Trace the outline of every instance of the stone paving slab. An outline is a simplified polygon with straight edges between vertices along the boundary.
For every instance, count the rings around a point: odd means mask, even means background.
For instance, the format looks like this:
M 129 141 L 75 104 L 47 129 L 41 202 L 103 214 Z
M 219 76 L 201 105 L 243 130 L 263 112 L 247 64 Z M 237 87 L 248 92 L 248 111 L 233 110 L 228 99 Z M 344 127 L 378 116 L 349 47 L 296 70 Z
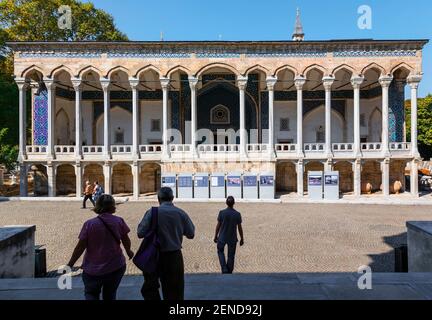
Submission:
M 422 300 L 427 299 L 432 301 L 432 284 L 420 283 L 420 279 L 431 278 L 432 274 L 391 274 L 395 279 L 402 276 L 399 284 L 382 284 L 382 278 L 388 278 L 388 274 L 380 273 L 374 274 L 372 290 L 358 290 L 356 277 L 352 274 L 331 273 L 327 274 L 294 274 L 235 274 L 231 275 L 209 274 L 187 274 L 185 278 L 186 285 L 185 290 L 185 296 L 187 300 L 228 300 L 232 299 L 245 300 L 372 300 Z M 0 300 L 83 300 L 83 284 L 80 277 L 73 277 L 73 290 L 57 290 L 57 279 L 0 279 Z M 118 300 L 141 300 L 140 289 L 144 279 L 139 276 L 124 276 L 118 292 Z

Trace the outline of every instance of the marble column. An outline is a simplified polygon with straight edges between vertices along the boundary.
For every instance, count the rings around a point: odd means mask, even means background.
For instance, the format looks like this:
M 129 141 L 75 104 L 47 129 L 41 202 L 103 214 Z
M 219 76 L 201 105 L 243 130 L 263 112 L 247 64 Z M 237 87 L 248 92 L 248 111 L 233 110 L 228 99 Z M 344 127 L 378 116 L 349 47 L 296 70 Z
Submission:
M 109 162 L 105 162 L 103 166 L 104 182 L 104 190 L 106 194 L 111 194 L 112 192 L 112 168 L 110 163 Z
M 196 138 L 197 132 L 197 102 L 196 87 L 198 83 L 198 79 L 197 77 L 189 76 L 188 81 L 189 79 L 189 84 L 191 92 L 191 142 L 193 155 L 197 153 L 197 136 Z
M 364 81 L 364 77 L 362 76 L 356 76 L 351 78 L 351 83 L 353 87 L 354 91 L 354 146 L 353 148 L 354 154 L 356 158 L 360 158 L 361 156 L 360 130 L 360 93 L 361 85 Z
M 82 96 L 81 79 L 77 78 L 71 79 L 75 92 L 75 156 L 78 161 L 82 158 Z
M 139 149 L 139 143 L 140 145 L 139 136 L 139 102 L 138 91 L 139 79 L 135 78 L 130 78 L 129 80 L 132 91 L 132 159 L 139 159 L 140 154 Z
M 54 164 L 50 163 L 48 163 L 47 167 L 46 165 L 47 170 L 48 190 L 48 197 L 55 197 L 56 195 L 56 168 Z
M 353 164 L 353 168 L 354 186 L 354 196 L 358 197 L 361 196 L 361 177 L 362 163 L 361 159 L 356 159 Z
M 163 95 L 163 119 L 162 124 L 163 122 L 162 131 L 162 157 L 164 158 L 168 157 L 169 153 L 168 152 L 168 102 L 168 96 L 170 81 L 170 79 L 165 77 L 160 77 L 160 79 Z
M 55 124 L 55 84 L 53 79 L 49 78 L 43 79 L 47 89 L 47 102 L 48 108 L 47 112 L 48 116 L 48 135 L 47 158 L 51 160 L 55 157 L 54 147 L 55 143 L 55 132 L 54 128 Z
M 331 89 L 332 85 L 334 82 L 334 77 L 328 76 L 327 76 L 322 79 L 324 88 L 325 88 L 325 152 L 327 156 L 328 159 L 332 157 L 332 151 L 331 122 L 331 117 L 332 113 L 331 104 Z
M 23 162 L 21 162 L 20 165 L 20 197 L 27 197 L 28 195 L 28 166 Z
M 384 196 L 389 196 L 390 192 L 390 167 L 390 158 L 386 158 L 382 161 L 381 165 L 382 177 L 382 191 Z
M 26 111 L 26 95 L 28 84 L 24 78 L 15 79 L 19 90 L 19 148 L 18 161 L 21 162 L 26 159 L 26 140 L 27 133 L 26 135 L 27 130 Z
M 416 158 L 412 160 L 410 164 L 411 165 L 410 178 L 410 192 L 413 197 L 419 197 L 419 185 L 418 172 L 420 159 L 418 158 Z
M 297 195 L 303 197 L 304 195 L 304 183 L 303 179 L 304 173 L 304 163 L 302 159 L 299 159 L 296 164 L 297 182 Z
M 274 144 L 274 92 L 274 88 L 277 82 L 277 77 L 275 76 L 269 76 L 266 78 L 266 82 L 268 91 L 268 95 L 269 103 L 268 101 L 269 110 L 269 114 L 268 135 L 268 150 L 271 158 L 275 157 Z
M 422 78 L 422 75 L 414 75 L 408 77 L 408 83 L 411 88 L 411 148 L 412 154 L 415 159 L 420 157 L 418 150 L 418 127 L 417 129 L 418 105 L 417 107 L 418 90 L 419 84 Z
M 247 84 L 248 78 L 247 76 L 238 76 L 237 79 L 237 83 L 239 90 L 239 104 L 240 108 L 239 112 L 240 126 L 240 157 L 244 157 L 243 158 L 247 156 L 246 150 L 247 144 L 247 134 L 245 124 L 245 92 Z
M 109 160 L 111 157 L 111 149 L 110 151 L 111 145 L 111 138 L 110 115 L 110 92 L 109 88 L 110 84 L 110 79 L 105 78 L 101 78 L 100 81 L 103 90 L 104 102 L 104 143 L 103 153 L 105 160 Z
M 297 90 L 297 153 L 299 157 L 303 157 L 304 156 L 303 147 L 303 91 L 303 87 L 306 82 L 306 79 L 302 76 L 296 76 L 294 80 L 295 85 Z M 302 181 L 301 183 L 303 186 L 303 176 L 301 177 Z M 303 188 L 301 192 L 303 196 Z
M 132 166 L 133 184 L 133 198 L 134 200 L 138 200 L 140 195 L 140 182 L 139 184 L 140 167 L 139 162 L 135 161 L 134 162 Z
M 389 152 L 389 87 L 393 79 L 393 76 L 380 76 L 379 81 L 382 87 L 382 150 L 385 157 L 389 157 L 390 153 Z
M 76 198 L 81 198 L 83 189 L 82 177 L 83 175 L 83 167 L 79 161 L 77 161 L 75 167 L 76 185 Z

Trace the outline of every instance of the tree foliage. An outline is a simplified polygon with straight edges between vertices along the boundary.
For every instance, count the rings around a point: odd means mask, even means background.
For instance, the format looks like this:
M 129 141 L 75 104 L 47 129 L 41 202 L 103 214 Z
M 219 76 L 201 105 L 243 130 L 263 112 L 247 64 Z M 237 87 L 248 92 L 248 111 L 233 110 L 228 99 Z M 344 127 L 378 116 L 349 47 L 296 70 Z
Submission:
M 421 156 L 425 159 L 428 159 L 432 158 L 432 95 L 428 95 L 427 97 L 418 99 L 418 145 Z M 407 140 L 410 141 L 411 139 L 411 101 L 407 100 L 405 104 L 406 110 L 406 118 Z
M 11 145 L 4 143 L 4 139 L 8 131 L 8 128 L 4 128 L 0 129 L 0 164 L 4 164 L 8 170 L 10 170 L 14 169 L 16 164 L 18 152 L 18 147 L 15 145 Z
M 5 128 L 10 129 L 2 132 L 2 146 L 16 145 L 18 140 L 18 91 L 13 78 L 13 55 L 4 43 L 7 41 L 122 41 L 127 40 L 127 36 L 116 28 L 113 17 L 102 10 L 95 8 L 92 3 L 85 3 L 75 0 L 0 0 L 0 129 Z M 61 5 L 70 5 L 72 12 L 72 26 L 71 30 L 58 28 L 58 19 L 62 14 L 58 10 Z M 6 158 L 0 156 L 0 163 Z M 30 111 L 27 115 L 30 119 Z M 29 108 L 30 103 L 26 103 Z

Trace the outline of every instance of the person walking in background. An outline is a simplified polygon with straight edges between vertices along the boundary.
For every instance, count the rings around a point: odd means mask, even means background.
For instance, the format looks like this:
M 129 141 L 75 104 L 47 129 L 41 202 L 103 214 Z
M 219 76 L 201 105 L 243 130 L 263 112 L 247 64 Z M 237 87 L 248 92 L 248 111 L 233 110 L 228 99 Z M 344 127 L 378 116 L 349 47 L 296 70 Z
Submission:
M 86 204 L 87 200 L 90 200 L 93 205 L 94 206 L 95 206 L 95 202 L 92 197 L 93 195 L 93 187 L 89 180 L 88 179 L 85 183 L 84 195 L 82 209 L 86 209 Z
M 79 241 L 75 248 L 68 265 L 71 269 L 85 251 L 82 267 L 83 271 L 82 277 L 85 288 L 85 296 L 86 300 L 99 300 L 102 291 L 103 300 L 115 300 L 118 287 L 126 270 L 126 261 L 121 248 L 120 244 L 122 244 L 129 258 L 132 259 L 134 255 L 131 249 L 131 242 L 128 235 L 130 229 L 122 218 L 114 215 L 116 207 L 114 198 L 110 195 L 101 195 L 97 201 L 94 211 L 98 216 L 85 222 L 79 235 Z
M 174 206 L 172 202 L 174 198 L 172 189 L 168 187 L 162 187 L 158 193 L 158 199 L 159 203 L 158 212 L 158 222 L 157 231 L 160 244 L 159 259 L 156 273 L 150 274 L 144 274 L 144 283 L 141 290 L 142 295 L 145 300 L 160 300 L 159 289 L 159 279 L 162 286 L 163 300 L 184 300 L 184 264 L 183 257 L 181 252 L 183 236 L 189 239 L 193 239 L 195 234 L 195 227 L 188 214 L 181 209 Z M 139 238 L 144 238 L 147 233 L 150 229 L 152 220 L 152 210 L 150 209 L 146 213 L 138 227 L 137 233 Z
M 98 198 L 103 194 L 104 194 L 104 190 L 101 185 L 100 186 L 98 181 L 95 181 L 94 185 L 93 194 L 93 200 L 96 204 Z
M 216 228 L 214 242 L 217 243 L 217 250 L 222 272 L 223 273 L 232 273 L 234 269 L 235 253 L 238 240 L 237 233 L 237 228 L 240 235 L 240 246 L 244 246 L 244 241 L 242 225 L 242 218 L 240 213 L 234 209 L 235 199 L 231 195 L 226 199 L 227 208 L 219 212 L 218 219 L 217 217 L 218 222 Z M 225 246 L 228 246 L 227 260 L 225 257 Z

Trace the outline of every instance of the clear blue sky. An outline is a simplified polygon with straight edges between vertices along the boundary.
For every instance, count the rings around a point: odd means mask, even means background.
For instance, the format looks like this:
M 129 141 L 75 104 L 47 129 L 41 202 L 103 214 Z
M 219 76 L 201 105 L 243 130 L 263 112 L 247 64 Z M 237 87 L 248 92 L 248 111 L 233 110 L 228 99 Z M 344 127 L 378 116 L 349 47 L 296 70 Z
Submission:
M 165 40 L 218 40 L 221 35 L 221 40 L 290 40 L 292 35 L 297 7 L 301 9 L 302 20 L 307 40 L 350 39 L 372 38 L 377 39 L 432 39 L 432 1 L 428 0 L 327 0 L 323 1 L 311 0 L 269 0 L 263 1 L 245 0 L 92 0 L 94 4 L 112 14 L 119 29 L 127 34 L 131 40 L 159 40 L 161 31 L 163 31 Z M 424 77 L 420 87 L 420 97 L 432 92 L 432 43 L 425 46 L 423 70 Z M 357 26 L 358 15 L 357 10 L 360 5 L 368 5 L 372 8 L 373 30 L 360 30 Z

